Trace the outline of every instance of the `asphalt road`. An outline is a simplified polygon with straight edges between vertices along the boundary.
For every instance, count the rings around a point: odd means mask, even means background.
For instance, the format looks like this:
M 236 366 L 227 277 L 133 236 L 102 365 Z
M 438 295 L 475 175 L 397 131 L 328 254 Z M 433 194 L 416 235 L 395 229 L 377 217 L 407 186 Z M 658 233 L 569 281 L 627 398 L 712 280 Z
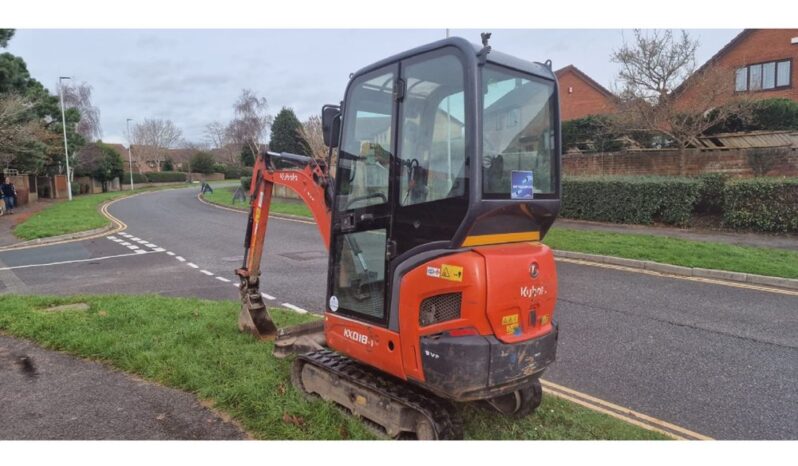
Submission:
M 798 296 L 592 266 L 559 262 L 559 300 L 556 314 L 561 326 L 557 361 L 543 377 L 556 383 L 712 437 L 728 439 L 798 439 Z M 109 211 L 128 225 L 125 235 L 21 251 L 0 253 L 0 292 L 40 294 L 107 293 L 154 293 L 222 299 L 238 299 L 232 270 L 242 262 L 245 215 L 201 204 L 196 198 L 196 188 L 147 194 L 116 202 Z M 310 310 L 323 310 L 327 255 L 314 224 L 272 217 L 265 247 L 263 289 L 277 306 L 284 303 Z M 66 263 L 34 267 L 20 267 L 54 262 Z M 124 243 L 147 252 L 139 254 Z

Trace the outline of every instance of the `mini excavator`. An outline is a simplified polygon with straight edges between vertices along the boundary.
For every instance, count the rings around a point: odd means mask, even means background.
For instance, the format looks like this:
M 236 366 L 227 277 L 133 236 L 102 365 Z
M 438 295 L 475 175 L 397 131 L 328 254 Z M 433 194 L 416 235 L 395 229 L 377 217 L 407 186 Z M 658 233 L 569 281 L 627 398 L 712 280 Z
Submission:
M 507 416 L 527 416 L 539 406 L 542 395 L 540 375 L 554 361 L 559 330 L 553 315 L 558 291 L 553 252 L 540 242 L 556 218 L 560 205 L 560 126 L 557 82 L 550 63 L 532 63 L 492 50 L 484 33 L 481 46 L 459 38 L 447 38 L 382 60 L 352 74 L 341 105 L 322 107 L 323 140 L 330 150 L 326 159 L 266 151 L 257 156 L 250 188 L 250 208 L 243 266 L 237 270 L 242 302 L 239 329 L 275 341 L 275 356 L 295 355 L 291 381 L 300 392 L 334 402 L 391 438 L 462 439 L 462 422 L 454 403 L 483 401 Z M 273 322 L 259 291 L 262 256 L 274 184 L 287 186 L 298 194 L 310 208 L 329 254 L 326 300 L 323 318 L 314 323 L 279 330 Z

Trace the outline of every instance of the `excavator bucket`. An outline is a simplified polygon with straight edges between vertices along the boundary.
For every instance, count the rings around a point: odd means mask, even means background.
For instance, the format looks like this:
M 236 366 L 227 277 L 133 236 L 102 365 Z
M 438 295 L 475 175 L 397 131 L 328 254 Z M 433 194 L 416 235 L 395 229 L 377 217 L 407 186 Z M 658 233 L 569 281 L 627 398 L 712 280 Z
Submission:
M 239 330 L 243 332 L 248 332 L 259 338 L 272 338 L 277 335 L 277 327 L 272 320 L 263 300 L 259 293 L 251 293 L 246 290 L 242 290 L 242 307 L 239 319 Z

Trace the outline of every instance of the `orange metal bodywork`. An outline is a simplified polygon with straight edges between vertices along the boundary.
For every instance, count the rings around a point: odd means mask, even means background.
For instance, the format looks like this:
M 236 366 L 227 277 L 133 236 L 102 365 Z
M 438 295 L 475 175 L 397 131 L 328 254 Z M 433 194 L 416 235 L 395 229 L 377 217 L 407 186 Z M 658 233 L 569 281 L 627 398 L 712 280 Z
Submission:
M 246 261 L 248 273 L 252 275 L 259 273 L 274 184 L 284 185 L 296 192 L 310 209 L 325 245 L 329 251 L 330 237 L 331 215 L 324 198 L 324 186 L 317 181 L 326 177 L 325 173 L 318 164 L 308 165 L 301 169 L 291 169 L 275 170 L 268 167 L 264 157 L 259 156 L 253 169 L 253 175 L 250 187 L 250 194 L 252 211 L 251 240 Z
M 538 243 L 514 243 L 480 247 L 464 252 L 459 252 L 433 259 L 407 272 L 401 280 L 398 305 L 399 319 L 399 333 L 374 325 L 340 316 L 327 309 L 325 316 L 325 328 L 328 345 L 333 349 L 403 379 L 412 379 L 423 383 L 424 377 L 420 341 L 422 337 L 457 329 L 472 329 L 479 335 L 488 336 L 492 335 L 504 343 L 515 343 L 530 340 L 552 332 L 552 320 L 557 294 L 556 271 L 552 251 L 545 245 Z M 419 321 L 419 310 L 424 299 L 440 294 L 462 292 L 461 318 L 421 327 Z M 441 278 L 436 272 L 445 268 L 463 273 Z M 532 263 L 538 264 L 538 275 L 533 278 L 529 270 Z

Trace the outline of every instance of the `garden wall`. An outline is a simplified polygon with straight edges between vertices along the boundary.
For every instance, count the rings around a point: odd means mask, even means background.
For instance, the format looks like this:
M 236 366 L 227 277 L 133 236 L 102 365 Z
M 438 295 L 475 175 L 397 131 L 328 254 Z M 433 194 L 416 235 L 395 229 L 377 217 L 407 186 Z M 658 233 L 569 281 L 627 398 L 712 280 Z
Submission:
M 735 177 L 751 177 L 755 175 L 748 161 L 748 152 L 753 149 L 704 150 L 695 149 L 652 150 L 606 153 L 569 153 L 563 155 L 562 163 L 563 171 L 566 176 L 635 175 L 692 176 L 707 173 L 722 173 Z M 766 176 L 798 176 L 798 150 L 794 149 L 773 156 L 775 159 Z

